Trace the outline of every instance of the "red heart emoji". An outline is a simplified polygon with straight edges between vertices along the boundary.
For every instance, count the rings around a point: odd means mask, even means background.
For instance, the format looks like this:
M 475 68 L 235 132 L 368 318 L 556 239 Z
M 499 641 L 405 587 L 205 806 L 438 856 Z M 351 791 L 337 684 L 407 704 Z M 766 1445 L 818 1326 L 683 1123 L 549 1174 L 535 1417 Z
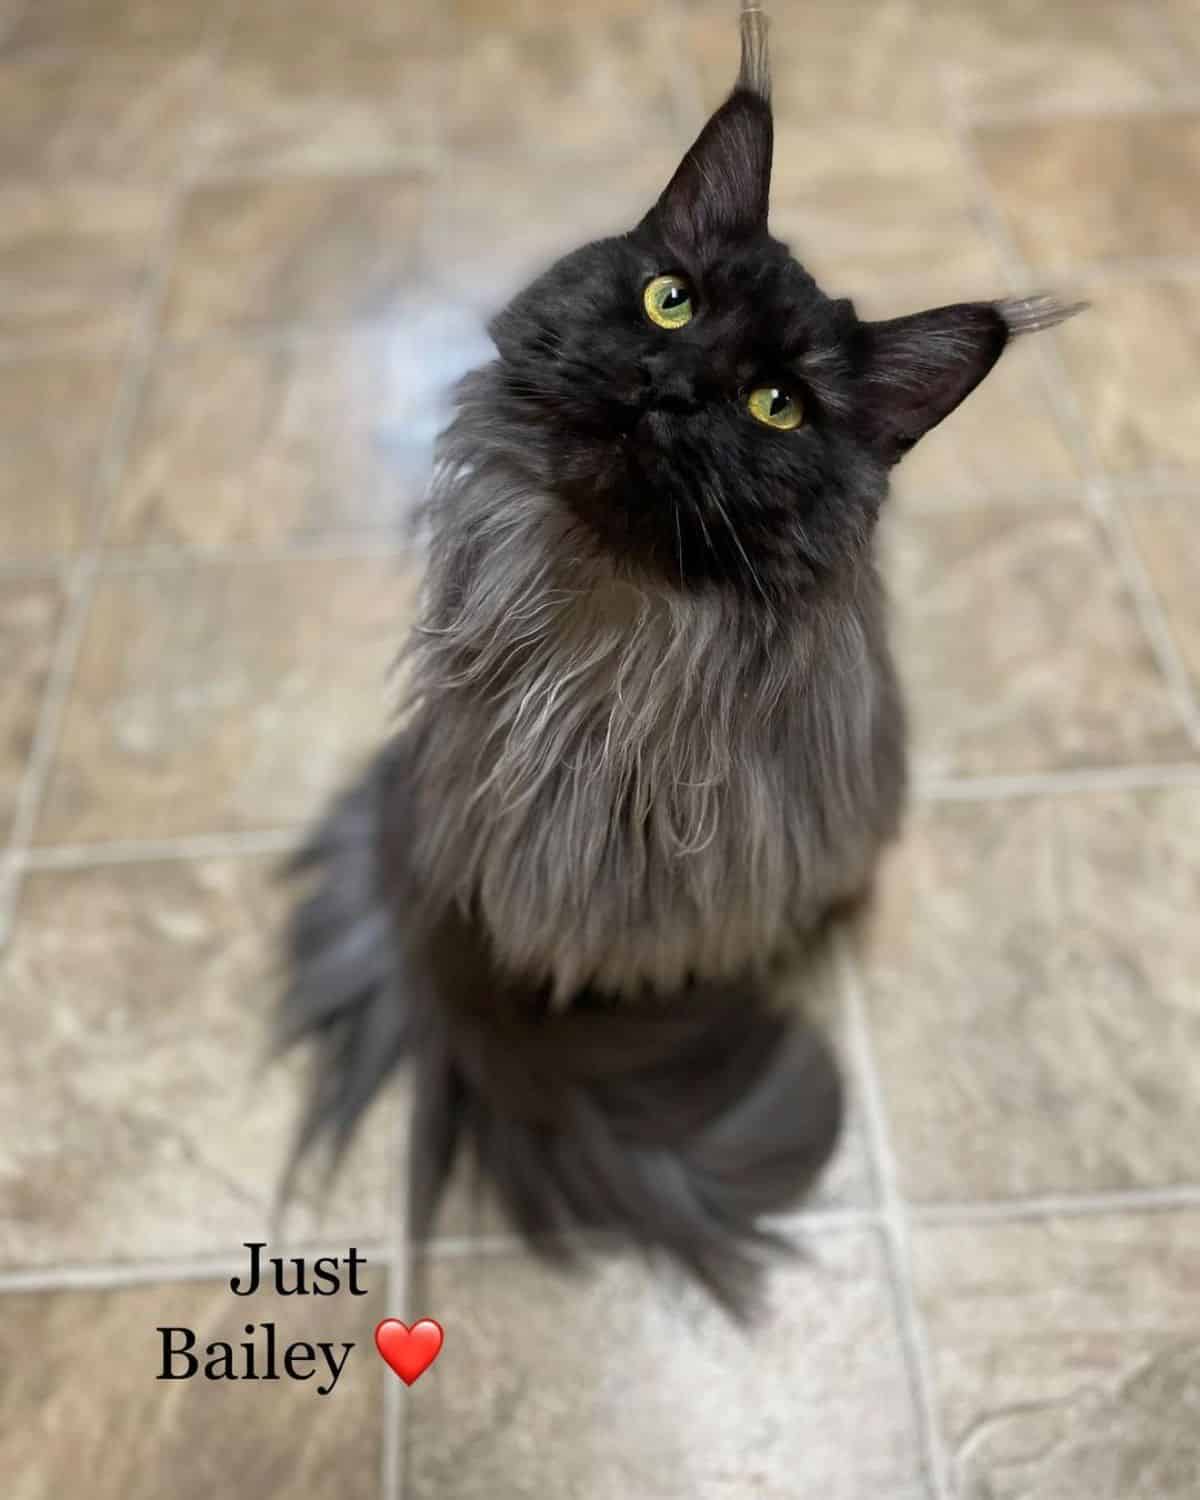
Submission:
M 375 1331 L 375 1341 L 379 1353 L 389 1367 L 410 1387 L 436 1359 L 442 1347 L 444 1335 L 441 1326 L 433 1319 L 421 1319 L 410 1328 L 398 1319 L 386 1318 L 380 1322 Z

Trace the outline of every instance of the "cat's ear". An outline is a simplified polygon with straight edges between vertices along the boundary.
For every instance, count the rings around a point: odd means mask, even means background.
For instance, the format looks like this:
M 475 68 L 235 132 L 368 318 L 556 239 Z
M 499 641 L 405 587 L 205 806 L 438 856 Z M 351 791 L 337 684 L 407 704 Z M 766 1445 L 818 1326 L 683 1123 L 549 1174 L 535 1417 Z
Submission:
M 693 244 L 747 237 L 766 228 L 771 174 L 773 139 L 766 18 L 756 5 L 744 0 L 741 18 L 741 68 L 733 93 L 708 121 L 644 222 L 653 225 L 669 243 Z
M 989 373 L 1012 337 L 1054 326 L 1083 308 L 1083 303 L 1068 304 L 1048 296 L 1008 301 L 956 304 L 886 321 L 861 323 L 861 422 L 868 441 L 889 464 L 898 461 L 921 437 L 948 416 Z
M 761 96 L 739 86 L 710 119 L 682 161 L 646 220 L 670 243 L 693 245 L 748 238 L 766 228 L 772 159 L 773 125 L 769 103 Z

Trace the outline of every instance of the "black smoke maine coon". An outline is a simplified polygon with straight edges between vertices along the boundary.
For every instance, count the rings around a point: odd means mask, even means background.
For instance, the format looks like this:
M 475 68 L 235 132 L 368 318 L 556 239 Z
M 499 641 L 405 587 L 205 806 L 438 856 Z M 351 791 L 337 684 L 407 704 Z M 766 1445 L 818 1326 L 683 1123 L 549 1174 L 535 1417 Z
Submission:
M 770 1004 L 768 974 L 835 908 L 860 896 L 900 820 L 905 786 L 905 727 L 871 541 L 892 466 L 983 379 L 1014 335 L 1050 326 L 1073 310 L 1048 299 L 960 304 L 875 323 L 825 293 L 767 228 L 772 139 L 764 18 L 744 9 L 740 78 L 637 227 L 566 255 L 493 319 L 496 358 L 461 382 L 455 418 L 440 440 L 428 511 L 431 538 L 423 605 L 405 650 L 410 694 L 400 730 L 328 813 L 297 863 L 311 881 L 293 916 L 279 1041 L 315 1040 L 314 1088 L 296 1156 L 327 1133 L 340 1151 L 381 1082 L 406 1060 L 416 1080 L 410 1171 L 413 1233 L 426 1235 L 457 1147 L 468 1143 L 516 1225 L 542 1251 L 563 1254 L 559 1230 L 612 1229 L 685 1265 L 736 1313 L 753 1307 L 765 1234 L 760 1217 L 787 1208 L 814 1180 L 837 1140 L 843 1099 L 833 1054 L 810 1025 Z

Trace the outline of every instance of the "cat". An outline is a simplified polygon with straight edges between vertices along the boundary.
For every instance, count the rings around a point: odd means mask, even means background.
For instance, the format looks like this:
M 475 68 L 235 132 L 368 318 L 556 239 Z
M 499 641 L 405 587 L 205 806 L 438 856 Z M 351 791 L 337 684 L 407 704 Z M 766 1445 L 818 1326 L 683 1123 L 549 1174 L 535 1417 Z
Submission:
M 427 1236 L 459 1144 L 468 1143 L 518 1229 L 545 1255 L 566 1255 L 571 1230 L 612 1230 L 692 1271 L 735 1316 L 758 1307 L 768 1216 L 792 1205 L 815 1181 L 839 1139 L 844 1095 L 834 1052 L 812 1025 L 772 1004 L 771 977 L 833 911 L 861 897 L 901 820 L 906 786 L 905 719 L 871 542 L 893 465 L 982 381 L 1013 336 L 1053 325 L 1075 309 L 1046 298 L 953 305 L 883 322 L 862 321 L 849 300 L 828 297 L 767 227 L 773 132 L 763 15 L 744 6 L 739 79 L 637 227 L 566 255 L 518 295 L 489 325 L 497 357 L 460 383 L 455 416 L 440 441 L 427 507 L 429 554 L 420 616 L 403 653 L 409 687 L 400 729 L 321 822 L 294 866 L 312 882 L 290 922 L 290 981 L 279 1018 L 279 1044 L 316 1039 L 315 1083 L 294 1160 L 327 1133 L 339 1154 L 376 1090 L 400 1062 L 411 1061 L 415 1087 L 410 1169 L 412 1232 Z

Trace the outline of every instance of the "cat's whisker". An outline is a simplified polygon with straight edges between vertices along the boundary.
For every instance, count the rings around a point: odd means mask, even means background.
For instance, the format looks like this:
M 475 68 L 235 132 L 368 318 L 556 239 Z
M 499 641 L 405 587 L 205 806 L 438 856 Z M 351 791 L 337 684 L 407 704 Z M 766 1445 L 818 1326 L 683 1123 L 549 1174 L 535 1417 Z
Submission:
M 727 528 L 744 562 L 750 577 L 764 602 L 769 604 L 769 597 L 758 574 L 755 569 L 735 528 L 719 498 L 715 492 L 710 492 L 710 497 Z

